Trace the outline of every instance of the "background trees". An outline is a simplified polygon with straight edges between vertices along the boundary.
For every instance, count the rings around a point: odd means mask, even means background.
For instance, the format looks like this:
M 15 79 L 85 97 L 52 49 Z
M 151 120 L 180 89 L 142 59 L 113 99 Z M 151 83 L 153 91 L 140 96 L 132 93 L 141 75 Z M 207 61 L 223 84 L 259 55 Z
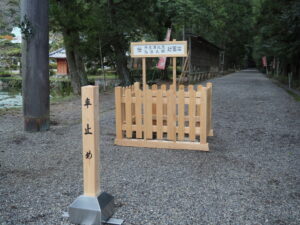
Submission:
M 172 37 L 182 41 L 185 32 L 191 32 L 202 36 L 225 50 L 225 63 L 228 68 L 250 66 L 255 61 L 257 66 L 261 66 L 261 56 L 267 56 L 269 62 L 279 62 L 278 73 L 287 77 L 288 72 L 293 72 L 294 78 L 299 78 L 299 53 L 300 45 L 299 30 L 300 4 L 299 0 L 206 0 L 146 0 L 142 1 L 134 0 L 50 0 L 50 27 L 52 31 L 62 33 L 65 47 L 66 47 L 74 93 L 80 94 L 80 86 L 88 84 L 86 69 L 92 66 L 100 68 L 101 59 L 106 58 L 107 63 L 114 66 L 123 85 L 129 85 L 133 80 L 127 65 L 129 45 L 130 41 L 149 40 L 164 40 L 167 27 L 172 27 Z M 2 0 L 0 10 L 0 28 L 1 34 L 10 31 L 12 26 L 17 26 L 19 18 L 18 13 L 17 0 Z
M 265 0 L 258 3 L 258 11 L 256 15 L 256 22 L 254 27 L 255 35 L 253 41 L 254 57 L 258 65 L 261 65 L 261 57 L 265 55 L 268 59 L 269 62 L 276 62 L 276 67 L 274 72 L 277 76 L 277 72 L 287 79 L 288 73 L 292 72 L 296 82 L 295 85 L 299 85 L 300 73 L 300 1 L 296 0 L 279 0 L 275 1 Z M 278 64 L 278 70 L 276 69 Z

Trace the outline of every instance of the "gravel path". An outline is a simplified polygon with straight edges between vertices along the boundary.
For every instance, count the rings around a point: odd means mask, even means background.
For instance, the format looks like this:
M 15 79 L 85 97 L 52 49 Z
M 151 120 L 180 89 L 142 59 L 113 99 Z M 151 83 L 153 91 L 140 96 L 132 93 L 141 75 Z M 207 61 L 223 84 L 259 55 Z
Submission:
M 112 93 L 101 96 L 101 189 L 115 195 L 117 210 L 114 217 L 126 220 L 124 225 L 208 225 L 300 225 L 300 104 L 284 91 L 258 72 L 247 70 L 211 80 L 213 84 L 213 123 L 215 136 L 209 139 L 211 153 L 192 151 L 133 148 L 114 146 L 114 102 Z M 0 116 L 0 224 L 47 224 L 51 225 L 69 224 L 68 219 L 61 217 L 68 206 L 82 191 L 81 132 L 79 99 L 50 106 L 53 123 L 50 132 L 40 133 L 23 133 L 20 111 Z

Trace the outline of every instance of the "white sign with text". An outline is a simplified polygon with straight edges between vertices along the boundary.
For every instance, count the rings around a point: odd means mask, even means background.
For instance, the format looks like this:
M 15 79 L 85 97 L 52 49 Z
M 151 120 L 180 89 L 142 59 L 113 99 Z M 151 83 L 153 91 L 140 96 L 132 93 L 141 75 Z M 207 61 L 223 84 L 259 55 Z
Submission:
M 186 57 L 187 55 L 187 42 L 185 41 L 165 41 L 163 42 L 139 42 L 131 43 L 131 57 L 135 58 L 152 57 L 160 57 L 164 56 L 169 57 Z

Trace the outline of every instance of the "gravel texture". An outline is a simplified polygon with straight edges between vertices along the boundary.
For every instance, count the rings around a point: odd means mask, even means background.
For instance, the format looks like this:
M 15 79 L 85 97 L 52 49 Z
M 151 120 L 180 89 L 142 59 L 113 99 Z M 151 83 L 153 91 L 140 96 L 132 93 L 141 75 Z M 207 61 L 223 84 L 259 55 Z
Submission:
M 116 212 L 114 217 L 126 220 L 124 225 L 203 225 L 300 225 L 300 103 L 257 71 L 247 70 L 211 80 L 213 84 L 213 125 L 215 136 L 209 138 L 211 152 L 206 153 L 193 151 L 133 148 L 112 145 L 115 137 L 114 120 L 114 98 L 112 92 L 101 96 L 101 189 L 110 193 L 116 198 Z M 0 224 L 47 224 L 52 225 L 69 224 L 68 219 L 61 216 L 71 202 L 82 193 L 82 176 L 80 99 L 51 105 L 52 126 L 50 131 L 42 133 L 26 133 L 22 131 L 22 121 L 21 112 L 14 112 L 0 116 Z

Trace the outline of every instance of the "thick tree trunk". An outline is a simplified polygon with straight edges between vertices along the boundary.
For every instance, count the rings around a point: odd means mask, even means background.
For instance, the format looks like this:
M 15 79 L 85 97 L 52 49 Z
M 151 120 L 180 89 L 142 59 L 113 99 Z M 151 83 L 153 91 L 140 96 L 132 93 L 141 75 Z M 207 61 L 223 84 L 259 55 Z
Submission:
M 124 45 L 126 42 L 124 39 L 124 34 L 118 32 L 120 31 L 116 30 L 112 37 L 112 41 L 111 45 L 113 50 L 115 54 L 116 67 L 117 73 L 121 82 L 120 86 L 127 86 L 132 84 L 133 83 L 133 79 L 130 74 L 127 64 L 126 50 L 124 49 Z M 114 1 L 112 0 L 107 0 L 108 10 L 109 14 L 109 18 L 111 26 L 114 26 L 114 23 L 117 23 L 116 18 L 115 20 L 116 11 L 114 7 Z
M 22 80 L 23 104 L 24 126 L 25 131 L 44 131 L 49 129 L 50 120 L 49 115 L 49 51 L 48 4 L 48 0 L 33 0 L 29 1 L 21 1 L 21 29 L 23 37 L 22 46 Z
M 80 95 L 81 93 L 81 86 L 88 85 L 88 81 L 86 72 L 85 71 L 84 63 L 82 59 L 82 56 L 78 48 L 79 38 L 79 34 L 76 32 L 72 32 L 66 29 L 63 32 L 65 46 L 70 75 L 72 88 L 75 95 Z
M 130 74 L 129 70 L 127 66 L 127 58 L 125 54 L 125 52 L 120 45 L 121 44 L 116 43 L 114 44 L 112 44 L 114 49 L 116 62 L 116 68 L 118 76 L 121 81 L 121 85 L 123 86 L 127 86 L 132 84 L 133 83 L 133 79 Z

